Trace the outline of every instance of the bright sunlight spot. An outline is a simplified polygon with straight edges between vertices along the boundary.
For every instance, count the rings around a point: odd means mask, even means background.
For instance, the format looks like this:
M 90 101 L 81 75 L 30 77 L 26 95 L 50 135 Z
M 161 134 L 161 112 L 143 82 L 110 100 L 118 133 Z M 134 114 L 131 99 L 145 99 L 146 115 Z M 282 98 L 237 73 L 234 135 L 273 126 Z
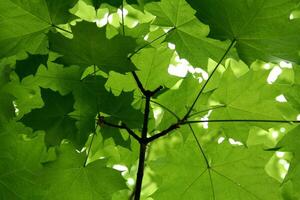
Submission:
M 117 164 L 115 165 L 113 165 L 113 169 L 123 172 L 124 171 L 128 171 L 128 168 L 126 166 Z
M 265 63 L 267 64 L 264 64 L 263 68 L 267 70 L 271 69 L 271 65 L 269 63 Z
M 135 184 L 135 180 L 132 178 L 128 178 L 127 180 L 127 184 L 131 186 L 133 186 Z
M 172 50 L 175 50 L 175 46 L 176 48 L 175 44 L 171 43 L 168 43 L 168 47 Z
M 280 95 L 275 98 L 277 102 L 278 102 L 282 103 L 287 102 L 287 101 L 284 95 L 282 94 Z
M 244 145 L 239 141 L 237 141 L 231 138 L 228 139 L 228 140 L 230 144 L 240 146 Z
M 203 80 L 207 80 L 209 76 L 207 72 L 202 69 L 197 67 L 195 69 L 186 59 L 182 59 L 177 55 L 175 58 L 176 64 L 170 64 L 168 69 L 168 73 L 175 76 L 182 77 L 186 77 L 188 73 L 192 73 L 192 74 L 197 76 L 194 77 L 198 79 L 198 80 L 200 84 Z M 170 49 L 175 48 L 175 47 L 176 46 L 171 43 L 168 44 L 168 45 Z M 199 75 L 196 75 L 197 73 Z
M 300 114 L 298 114 L 297 119 L 299 122 L 300 120 Z
M 285 154 L 284 152 L 276 152 L 276 156 L 279 158 L 283 158 Z
M 267 79 L 268 84 L 273 84 L 277 79 L 282 72 L 282 70 L 279 66 L 275 66 L 271 71 Z
M 201 121 L 205 121 L 209 120 L 209 116 L 211 115 L 212 111 L 211 109 L 209 112 L 208 110 L 208 114 L 207 114 L 201 118 Z M 204 129 L 208 129 L 209 125 L 208 127 L 208 122 L 202 122 L 202 124 L 201 122 L 202 126 Z
M 279 137 L 279 132 L 277 131 L 272 131 L 272 133 L 271 133 L 273 138 L 276 139 Z
M 219 143 L 217 144 L 221 144 L 225 139 L 224 137 L 220 137 L 217 142 Z
M 108 19 L 109 13 L 106 13 L 103 18 L 99 19 L 92 20 L 94 21 L 92 22 L 96 22 L 97 26 L 101 27 L 105 26 L 108 22 Z
M 128 10 L 125 8 L 123 8 L 123 15 L 125 18 L 128 14 Z M 122 10 L 120 9 L 118 9 L 117 12 L 120 18 L 122 18 Z
M 164 110 L 160 107 L 156 107 L 153 111 L 154 118 L 157 120 L 162 113 L 163 111 Z
M 280 67 L 283 68 L 287 68 L 291 69 L 293 67 L 291 63 L 283 61 L 280 62 Z
M 280 164 L 285 168 L 283 169 L 287 170 L 289 169 L 289 165 L 290 165 L 285 159 L 281 159 L 279 160 L 279 164 Z

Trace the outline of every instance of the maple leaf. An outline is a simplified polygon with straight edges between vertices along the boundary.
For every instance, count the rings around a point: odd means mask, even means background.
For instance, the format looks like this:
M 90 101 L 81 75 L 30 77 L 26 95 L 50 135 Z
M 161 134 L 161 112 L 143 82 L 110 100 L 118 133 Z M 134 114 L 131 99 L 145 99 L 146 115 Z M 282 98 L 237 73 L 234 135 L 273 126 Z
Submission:
M 0 8 L 0 199 L 25 200 L 55 199 L 78 200 L 170 199 L 253 200 L 300 200 L 299 131 L 300 103 L 299 36 L 299 0 L 200 0 L 115 0 L 1 0 Z
M 74 141 L 76 137 L 74 134 L 76 133 L 75 120 L 69 117 L 68 114 L 73 111 L 73 107 L 74 101 L 72 95 L 62 96 L 57 93 L 47 89 L 42 89 L 41 92 L 42 98 L 44 101 L 45 106 L 43 108 L 35 109 L 31 112 L 23 117 L 21 121 L 27 126 L 31 127 L 34 131 L 39 130 L 45 130 L 46 134 L 45 139 L 47 144 L 51 146 L 52 145 L 56 145 L 60 144 L 61 140 L 65 138 L 68 138 Z M 56 134 L 60 132 L 60 134 Z
M 25 1 L 9 0 L 0 2 L 0 11 L 1 15 L 0 22 L 0 46 L 2 50 L 0 54 L 0 58 L 17 54 L 21 52 L 27 51 L 31 53 L 37 53 L 44 54 L 48 52 L 47 47 L 47 38 L 45 34 L 49 31 L 52 26 L 68 22 L 73 17 L 68 11 L 75 4 L 76 0 L 68 0 L 64 1 L 54 0 L 31 0 Z
M 95 23 L 82 22 L 71 28 L 74 35 L 74 39 L 69 39 L 61 35 L 57 34 L 50 34 L 50 49 L 59 53 L 63 55 L 62 57 L 57 59 L 57 62 L 62 64 L 69 65 L 78 65 L 83 67 L 87 67 L 93 65 L 100 67 L 104 71 L 108 71 L 113 70 L 122 73 L 134 70 L 134 68 L 132 64 L 128 58 L 129 53 L 133 52 L 136 45 L 135 40 L 130 37 L 118 35 L 110 39 L 106 39 L 106 33 L 105 28 L 98 28 Z M 108 55 L 107 52 L 111 52 Z

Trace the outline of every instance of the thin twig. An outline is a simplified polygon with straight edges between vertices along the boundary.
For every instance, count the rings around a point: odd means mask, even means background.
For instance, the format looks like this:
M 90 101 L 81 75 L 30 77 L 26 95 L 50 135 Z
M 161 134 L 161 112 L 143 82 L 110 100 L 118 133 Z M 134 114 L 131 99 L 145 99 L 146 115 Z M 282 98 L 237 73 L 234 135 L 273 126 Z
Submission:
M 178 123 L 174 124 L 170 126 L 166 129 L 157 134 L 154 135 L 148 138 L 147 139 L 147 143 L 149 143 L 157 139 L 166 135 L 170 132 L 174 130 L 179 128 L 180 127 L 179 124 L 181 123 Z
M 122 21 L 122 26 L 123 36 L 125 36 L 125 28 L 124 15 L 124 0 L 123 0 L 121 6 L 122 12 L 121 10 L 122 17 L 121 15 Z
M 146 96 L 146 91 L 143 86 L 140 80 L 135 71 L 133 71 L 131 72 L 134 78 L 135 82 L 136 82 L 138 87 L 142 93 Z
M 121 129 L 125 129 L 129 134 L 130 135 L 136 139 L 140 144 L 141 142 L 141 138 L 137 135 L 136 135 L 134 131 L 130 129 L 127 125 L 123 123 L 120 125 L 114 124 L 106 121 L 101 117 L 98 118 L 99 122 L 97 122 L 101 125 L 99 126 L 104 125 L 106 125 L 111 127 Z

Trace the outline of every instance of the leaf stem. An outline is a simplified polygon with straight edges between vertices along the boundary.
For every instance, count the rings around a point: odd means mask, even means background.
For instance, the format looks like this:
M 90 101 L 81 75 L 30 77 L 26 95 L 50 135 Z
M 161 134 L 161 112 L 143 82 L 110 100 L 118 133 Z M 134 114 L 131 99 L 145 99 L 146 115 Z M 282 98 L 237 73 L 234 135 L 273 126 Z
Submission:
M 165 106 L 155 101 L 151 100 L 152 103 L 156 104 L 164 109 L 174 116 L 177 120 L 180 120 L 179 116 L 177 115 L 171 110 Z
M 123 36 L 125 36 L 125 29 L 124 14 L 124 0 L 123 0 L 121 6 L 121 11 L 122 17 L 121 15 L 122 21 L 122 26 Z
M 56 25 L 52 24 L 51 26 L 58 29 L 67 33 L 72 34 L 72 32 L 62 28 Z
M 98 126 L 98 123 L 95 128 L 95 132 L 93 133 L 91 141 L 87 150 L 87 154 L 85 159 L 83 167 L 86 167 L 89 155 L 91 151 L 92 143 L 93 145 L 94 137 L 95 137 Z
M 244 123 L 242 122 L 251 123 L 291 123 L 289 124 L 296 123 L 300 123 L 300 120 L 266 120 L 248 119 L 244 119 L 246 120 L 240 119 L 234 119 L 230 120 L 204 120 L 186 121 L 178 121 L 177 123 L 173 124 L 168 128 L 155 135 L 150 137 L 147 139 L 147 143 L 151 142 L 157 139 L 166 135 L 172 131 L 180 127 L 180 125 L 183 125 L 197 123 Z
M 245 123 L 246 122 L 251 123 L 292 123 L 300 123 L 300 120 L 267 120 L 249 119 L 233 119 L 229 120 L 223 119 L 225 120 L 222 119 L 218 120 L 195 120 L 182 122 L 181 124 L 185 124 L 202 123 Z
M 190 114 L 189 118 L 190 118 L 199 114 L 210 111 L 211 110 L 215 110 L 221 108 L 226 107 L 226 105 L 216 105 L 218 106 L 214 106 L 210 108 L 203 110 Z
M 236 39 L 233 39 L 231 43 L 228 47 L 224 54 L 219 61 L 212 72 L 208 79 L 204 84 L 197 95 L 197 96 L 194 101 L 192 105 L 189 109 L 185 116 L 183 117 L 183 121 L 187 120 L 195 105 L 201 95 L 209 82 L 218 68 L 221 64 L 223 60 L 224 60 L 226 56 L 234 45 L 235 45 Z
M 136 54 L 138 53 L 143 49 L 147 47 L 156 41 L 170 33 L 176 29 L 174 26 L 173 28 L 172 28 L 163 34 L 159 36 L 153 40 L 146 44 L 142 46 L 135 51 L 131 54 L 130 54 L 128 58 L 130 59 L 132 57 Z
M 189 127 L 198 146 L 201 152 L 201 154 L 202 154 L 206 164 L 207 169 L 209 170 L 211 167 L 208 161 L 208 159 L 205 153 L 203 148 L 202 147 L 202 146 L 199 141 L 198 138 L 197 138 L 193 128 L 192 129 L 192 125 L 190 124 L 188 124 Z

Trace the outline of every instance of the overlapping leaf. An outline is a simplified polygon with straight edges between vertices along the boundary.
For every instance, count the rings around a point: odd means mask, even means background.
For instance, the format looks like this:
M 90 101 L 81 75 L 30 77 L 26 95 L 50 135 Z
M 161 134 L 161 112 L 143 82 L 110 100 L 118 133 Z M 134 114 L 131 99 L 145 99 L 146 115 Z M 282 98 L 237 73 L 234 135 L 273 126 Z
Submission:
M 249 200 L 266 199 L 281 199 L 278 190 L 280 183 L 268 176 L 264 168 L 272 153 L 265 152 L 259 147 L 252 147 L 247 149 L 243 147 L 234 147 L 226 143 L 218 145 L 213 145 L 206 147 L 204 151 L 199 148 L 196 143 L 189 138 L 186 143 L 171 149 L 167 150 L 166 157 L 162 157 L 156 161 L 150 162 L 150 166 L 160 178 L 158 190 L 152 195 L 156 199 L 197 199 L 201 198 L 206 199 L 245 199 Z M 206 155 L 208 164 L 206 162 L 203 153 Z
M 46 134 L 45 140 L 48 146 L 55 145 L 59 145 L 63 139 L 69 139 L 76 142 L 76 131 L 75 120 L 71 118 L 68 114 L 72 112 L 73 108 L 74 100 L 71 94 L 65 96 L 61 96 L 61 95 L 48 89 L 42 89 L 41 92 L 42 98 L 44 102 L 44 107 L 37 109 L 35 109 L 29 113 L 24 116 L 21 121 L 27 126 L 32 128 L 34 131 L 39 130 L 45 130 Z
M 72 15 L 67 11 L 75 4 L 76 0 L 56 1 L 58 0 L 30 0 L 24 1 L 14 0 L 0 1 L 0 45 L 1 49 L 0 58 L 14 55 L 20 52 L 27 51 L 31 53 L 47 53 L 47 38 L 45 34 L 48 32 L 51 26 L 63 23 L 67 23 L 70 19 Z
M 197 17 L 210 26 L 211 30 L 211 35 L 216 38 L 223 39 L 236 39 L 238 52 L 241 58 L 250 64 L 257 59 L 261 59 L 267 61 L 274 61 L 287 60 L 295 62 L 300 62 L 299 52 L 300 40 L 298 34 L 300 23 L 298 19 L 292 20 L 291 21 L 290 16 L 293 10 L 296 10 L 298 1 L 296 0 L 267 0 L 263 1 L 259 0 L 225 0 L 221 1 L 215 0 L 207 0 L 201 1 L 187 0 L 197 11 Z
M 150 12 L 156 16 L 154 24 L 161 26 L 174 28 L 170 30 L 166 40 L 176 45 L 176 49 L 178 52 L 180 57 L 185 58 L 194 66 L 197 67 L 206 68 L 209 57 L 217 61 L 221 58 L 224 53 L 229 45 L 229 42 L 223 42 L 206 37 L 209 33 L 209 27 L 201 22 L 194 16 L 195 12 L 185 0 L 162 0 L 161 2 L 155 3 L 151 3 L 146 6 L 146 10 Z
M 111 70 L 122 73 L 134 70 L 134 66 L 133 65 L 128 58 L 129 53 L 133 52 L 136 46 L 136 42 L 133 38 L 124 36 L 118 35 L 108 40 L 106 36 L 106 28 L 98 28 L 95 23 L 81 22 L 72 28 L 72 30 L 74 37 L 73 39 L 69 39 L 59 34 L 50 34 L 50 49 L 61 54 L 63 56 L 56 61 L 61 64 L 70 65 L 78 65 L 82 67 L 87 67 L 92 65 L 96 65 L 104 71 L 107 72 Z
M 45 164 L 43 171 L 39 174 L 40 176 L 39 181 L 44 185 L 46 190 L 43 199 L 61 200 L 62 199 L 71 200 L 75 199 L 82 200 L 94 200 L 98 199 L 103 200 L 111 199 L 113 194 L 119 190 L 127 188 L 120 173 L 105 166 L 105 160 L 98 160 L 85 166 L 85 160 L 86 156 L 84 152 L 79 154 L 70 144 L 63 144 L 58 151 L 58 160 Z

